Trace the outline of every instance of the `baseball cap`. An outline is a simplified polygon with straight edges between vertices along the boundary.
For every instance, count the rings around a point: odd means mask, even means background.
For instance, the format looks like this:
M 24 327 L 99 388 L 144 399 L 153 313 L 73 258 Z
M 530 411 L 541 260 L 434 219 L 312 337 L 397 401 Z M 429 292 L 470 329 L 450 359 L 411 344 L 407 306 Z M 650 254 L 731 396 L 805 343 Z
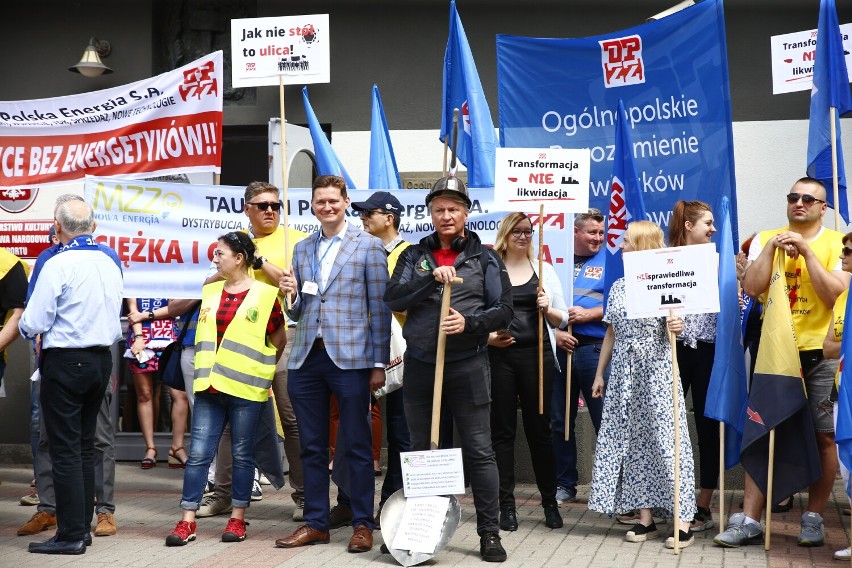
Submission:
M 352 207 L 354 211 L 381 210 L 401 216 L 403 208 L 398 199 L 389 192 L 376 192 L 365 201 L 361 202 L 353 202 Z

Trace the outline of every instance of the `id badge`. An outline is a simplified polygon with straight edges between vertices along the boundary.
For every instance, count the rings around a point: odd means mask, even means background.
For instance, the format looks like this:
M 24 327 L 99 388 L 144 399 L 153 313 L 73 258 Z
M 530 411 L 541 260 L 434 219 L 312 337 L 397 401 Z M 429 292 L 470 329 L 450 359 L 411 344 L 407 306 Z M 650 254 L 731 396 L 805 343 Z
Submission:
M 302 288 L 301 293 L 309 295 L 316 295 L 318 292 L 318 283 L 310 281 L 305 281 Z

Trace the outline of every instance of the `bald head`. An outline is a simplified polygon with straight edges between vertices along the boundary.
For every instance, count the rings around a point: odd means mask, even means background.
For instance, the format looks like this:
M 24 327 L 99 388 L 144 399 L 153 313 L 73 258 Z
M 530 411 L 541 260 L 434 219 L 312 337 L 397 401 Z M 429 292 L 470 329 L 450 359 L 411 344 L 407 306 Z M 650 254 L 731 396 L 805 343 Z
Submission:
M 92 209 L 87 202 L 76 200 L 72 200 L 59 205 L 56 210 L 56 216 L 57 234 L 61 242 L 65 244 L 79 235 L 90 234 L 94 231 L 95 226 Z

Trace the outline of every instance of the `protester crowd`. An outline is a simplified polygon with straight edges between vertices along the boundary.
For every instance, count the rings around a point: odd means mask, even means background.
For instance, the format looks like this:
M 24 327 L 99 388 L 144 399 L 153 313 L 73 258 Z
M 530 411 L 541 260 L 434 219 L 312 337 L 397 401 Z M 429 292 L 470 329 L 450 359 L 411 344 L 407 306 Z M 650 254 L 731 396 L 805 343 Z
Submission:
M 704 416 L 717 336 L 716 314 L 628 319 L 624 278 L 605 290 L 604 216 L 596 208 L 575 216 L 573 296 L 567 299 L 553 267 L 533 254 L 534 223 L 522 212 L 504 217 L 492 248 L 465 226 L 472 203 L 464 183 L 450 174 L 436 183 L 425 199 L 436 231 L 416 243 L 406 243 L 398 232 L 403 208 L 391 192 L 377 192 L 365 201 L 351 204 L 343 178 L 320 175 L 312 185 L 312 208 L 322 228 L 311 235 L 280 226 L 280 192 L 270 184 L 255 181 L 245 189 L 245 210 L 251 229 L 220 236 L 200 301 L 123 297 L 121 266 L 112 250 L 94 241 L 93 209 L 76 195 L 57 199 L 54 229 L 58 242 L 39 257 L 27 282 L 27 265 L 0 248 L 0 351 L 19 333 L 33 341 L 40 377 L 32 389 L 32 443 L 37 511 L 17 532 L 30 536 L 57 527 L 53 538 L 28 546 L 33 553 L 83 554 L 94 536 L 116 535 L 113 432 L 108 410 L 112 393 L 110 347 L 124 337 L 146 450 L 139 464 L 144 469 L 157 466 L 152 407 L 164 347 L 177 340 L 185 389 L 173 388 L 171 467 L 184 469 L 180 518 L 165 545 L 184 546 L 198 536 L 197 518 L 229 514 L 221 540 L 235 543 L 247 538 L 246 518 L 263 476 L 279 489 L 285 481 L 278 441 L 283 436 L 297 528 L 274 542 L 283 549 L 330 542 L 329 530 L 351 524 L 350 553 L 370 551 L 388 498 L 403 487 L 399 453 L 437 448 L 430 435 L 437 375 L 443 378 L 442 421 L 455 426 L 472 494 L 483 561 L 506 561 L 499 531 L 517 531 L 514 451 L 519 407 L 547 529 L 564 527 L 558 505 L 577 501 L 577 409 L 581 393 L 597 435 L 589 507 L 629 525 L 625 540 L 640 543 L 658 535 L 658 524 L 673 519 L 665 547 L 692 545 L 695 533 L 715 527 L 710 507 L 719 477 L 719 423 Z M 786 194 L 788 226 L 756 234 L 737 261 L 737 273 L 750 307 L 765 302 L 776 258 L 784 262 L 797 350 L 808 396 L 806 415 L 822 469 L 810 482 L 798 545 L 823 545 L 823 516 L 838 465 L 833 432 L 841 336 L 852 263 L 847 263 L 852 237 L 823 227 L 826 192 L 819 180 L 803 178 Z M 631 221 L 620 244 L 623 253 L 710 243 L 716 229 L 711 206 L 696 200 L 675 204 L 667 244 L 661 228 L 650 221 Z M 736 512 L 713 542 L 727 548 L 760 541 L 767 482 L 747 474 L 742 512 Z M 390 462 L 376 507 L 373 411 L 383 397 Z M 690 392 L 698 435 L 696 452 L 689 441 L 685 396 Z M 387 363 L 402 358 L 404 380 L 385 383 Z M 792 487 L 773 494 L 778 504 L 806 487 Z M 329 506 L 329 478 L 339 486 L 337 505 Z M 445 286 L 452 290 L 449 312 L 441 318 Z M 345 220 L 350 207 L 358 213 L 363 229 Z M 128 331 L 119 325 L 123 301 L 127 304 Z M 680 381 L 673 399 L 672 376 L 679 370 Z M 695 458 L 701 463 L 697 495 Z M 675 408 L 682 433 L 676 437 Z M 849 559 L 849 548 L 834 556 Z

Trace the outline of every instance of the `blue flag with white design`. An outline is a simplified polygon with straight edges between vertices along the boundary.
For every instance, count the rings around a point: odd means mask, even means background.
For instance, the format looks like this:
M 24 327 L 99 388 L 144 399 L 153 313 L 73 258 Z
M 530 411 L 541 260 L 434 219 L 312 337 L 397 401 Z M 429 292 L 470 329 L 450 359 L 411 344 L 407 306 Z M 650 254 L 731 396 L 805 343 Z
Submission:
M 615 128 L 615 139 L 614 158 L 605 241 L 607 252 L 604 274 L 605 280 L 605 294 L 604 307 L 607 303 L 609 292 L 613 283 L 624 275 L 624 271 L 620 247 L 629 222 L 647 219 L 640 182 L 636 172 L 633 156 L 633 149 L 628 128 L 629 124 L 623 101 L 619 98 Z
M 450 19 L 449 36 L 444 57 L 442 111 L 442 124 L 439 138 L 443 142 L 447 136 L 452 136 L 453 112 L 457 107 L 460 112 L 460 125 L 456 150 L 458 159 L 468 169 L 468 188 L 494 188 L 495 153 L 498 142 L 489 107 L 487 103 L 464 29 L 453 0 L 450 5 Z
M 719 243 L 719 268 L 718 273 L 720 304 L 720 311 L 716 320 L 716 342 L 714 360 L 705 405 L 704 416 L 725 423 L 725 470 L 739 464 L 748 397 L 742 330 L 740 313 L 738 283 L 736 275 L 736 249 L 734 245 L 731 225 L 730 204 L 727 197 L 723 197 L 721 205 L 722 222 Z
M 852 109 L 852 99 L 841 34 L 834 0 L 821 0 L 811 96 L 807 162 L 807 176 L 819 179 L 826 188 L 828 206 L 836 209 L 845 222 L 849 224 L 849 217 L 845 173 L 841 141 L 840 116 Z M 834 204 L 831 126 L 830 110 L 833 106 L 836 110 L 834 121 L 835 127 L 836 164 L 839 191 L 838 196 L 839 203 Z
M 372 96 L 371 137 L 369 169 L 369 179 L 368 183 L 370 189 L 401 189 L 402 186 L 392 146 L 383 106 L 377 85 L 373 85 Z
M 334 151 L 328 138 L 322 129 L 315 113 L 314 112 L 309 100 L 307 87 L 303 87 L 303 100 L 311 137 L 313 142 L 318 174 L 321 175 L 335 175 L 344 178 L 346 184 L 349 189 L 356 189 L 354 184 Z

